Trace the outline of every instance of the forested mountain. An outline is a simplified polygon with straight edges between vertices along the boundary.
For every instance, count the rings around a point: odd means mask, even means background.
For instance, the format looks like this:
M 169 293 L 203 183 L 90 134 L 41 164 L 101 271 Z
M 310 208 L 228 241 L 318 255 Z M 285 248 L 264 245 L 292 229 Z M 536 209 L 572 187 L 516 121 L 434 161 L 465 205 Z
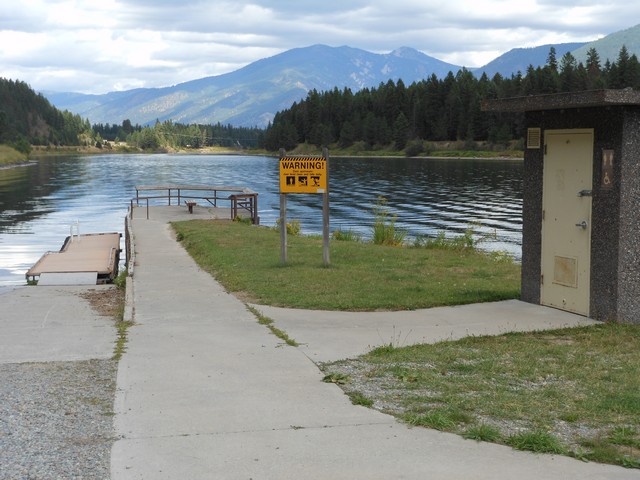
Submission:
M 41 94 L 37 94 L 25 82 L 0 78 L 0 143 L 16 145 L 45 145 L 49 144 L 60 145 L 78 145 L 79 136 L 82 132 L 92 130 L 88 120 L 84 120 L 78 115 L 67 111 L 62 112 L 56 108 Z
M 47 97 L 59 108 L 68 109 L 89 118 L 92 123 L 119 123 L 126 118 L 143 125 L 153 124 L 156 120 L 203 124 L 228 123 L 236 126 L 265 127 L 277 112 L 304 98 L 310 90 L 324 90 L 345 86 L 354 90 L 375 86 L 390 79 L 412 82 L 434 74 L 444 76 L 450 71 L 457 71 L 460 67 L 443 62 L 410 48 L 400 48 L 388 54 L 376 54 L 347 46 L 334 48 L 323 45 L 293 49 L 272 57 L 257 61 L 231 73 L 190 81 L 166 88 L 140 89 L 96 95 L 46 93 Z
M 219 145 L 237 148 L 258 147 L 262 142 L 263 130 L 254 128 L 249 129 L 233 127 L 229 125 L 184 125 L 167 121 L 163 123 L 157 122 L 155 129 L 144 129 L 139 125 L 134 125 L 128 119 L 118 124 L 97 124 L 92 126 L 89 121 L 67 111 L 62 112 L 50 104 L 46 98 L 38 94 L 25 82 L 0 78 L 0 144 L 7 144 L 28 155 L 32 145 L 79 146 L 93 146 L 101 148 L 106 145 L 105 141 L 129 143 L 129 147 L 154 150 L 163 149 L 199 148 L 205 146 Z
M 474 70 L 475 75 L 479 77 L 485 72 L 491 79 L 497 72 L 504 77 L 508 77 L 519 72 L 524 73 L 530 65 L 536 67 L 545 65 L 550 49 L 554 48 L 558 57 L 582 47 L 587 43 L 564 43 L 562 44 L 550 44 L 528 48 L 515 48 L 498 57 L 484 66 Z
M 481 111 L 481 104 L 485 99 L 587 90 L 602 88 L 640 88 L 640 63 L 635 55 L 630 55 L 626 48 L 622 46 L 616 62 L 602 64 L 595 49 L 589 50 L 586 63 L 577 62 L 569 51 L 558 60 L 555 49 L 550 48 L 545 67 L 529 67 L 524 75 L 518 74 L 506 79 L 497 73 L 491 80 L 485 73 L 479 79 L 471 72 L 464 69 L 441 80 L 435 75 L 407 86 L 401 81 L 390 81 L 374 89 L 363 89 L 354 93 L 348 88 L 323 92 L 311 91 L 304 100 L 277 114 L 265 135 L 266 148 L 275 150 L 281 147 L 288 149 L 305 142 L 319 146 L 337 143 L 342 147 L 348 147 L 360 141 L 364 149 L 385 148 L 405 149 L 409 143 L 413 154 L 421 153 L 425 141 L 450 140 L 486 140 L 499 143 L 523 137 L 523 116 L 518 114 L 495 114 Z
M 125 118 L 142 125 L 153 125 L 157 121 L 172 121 L 187 124 L 228 124 L 247 127 L 265 127 L 278 111 L 288 108 L 296 101 L 304 99 L 310 90 L 324 91 L 347 88 L 354 92 L 364 88 L 375 88 L 389 80 L 397 81 L 401 79 L 407 85 L 424 80 L 435 74 L 441 81 L 451 72 L 455 76 L 462 67 L 446 63 L 407 47 L 399 48 L 387 54 L 377 54 L 350 47 L 331 47 L 324 45 L 314 45 L 309 47 L 297 48 L 260 60 L 227 74 L 194 80 L 163 88 L 144 88 L 98 95 L 45 92 L 50 101 L 59 108 L 68 110 L 87 118 L 93 123 L 121 123 Z M 630 53 L 640 54 L 640 25 L 588 44 L 574 43 L 546 45 L 532 48 L 514 48 L 481 68 L 471 69 L 478 78 L 485 72 L 490 79 L 497 73 L 507 78 L 520 72 L 524 74 L 530 65 L 535 68 L 544 66 L 549 48 L 555 48 L 558 58 L 571 51 L 579 62 L 586 62 L 586 52 L 592 47 L 596 47 L 604 65 L 607 59 L 614 61 L 622 45 L 626 45 Z
M 603 64 L 607 62 L 615 62 L 621 47 L 624 45 L 630 54 L 635 54 L 640 56 L 640 25 L 617 32 L 613 33 L 593 42 L 587 44 L 571 52 L 578 62 L 586 62 L 589 49 L 595 48 L 599 55 L 600 59 Z
M 583 60 L 574 56 L 571 49 L 577 44 L 551 45 L 542 61 L 543 47 L 513 50 L 480 69 L 470 70 L 441 62 L 410 48 L 401 48 L 383 56 L 348 47 L 333 48 L 321 45 L 293 50 L 256 62 L 229 74 L 197 80 L 162 89 L 139 89 L 102 95 L 61 94 L 50 95 L 59 107 L 71 110 L 62 112 L 23 82 L 0 79 L 0 142 L 23 142 L 35 144 L 73 145 L 119 139 L 144 148 L 172 147 L 181 148 L 215 145 L 253 147 L 265 141 L 268 148 L 290 147 L 302 141 L 318 145 L 338 143 L 343 147 L 360 141 L 364 145 L 403 148 L 428 140 L 469 140 L 488 139 L 497 143 L 522 136 L 519 116 L 502 116 L 480 112 L 481 102 L 488 98 L 601 88 L 640 87 L 636 51 L 640 51 L 640 30 L 640 26 L 609 36 L 573 51 L 580 52 L 589 45 Z M 635 49 L 622 45 L 614 59 L 603 58 L 596 46 L 618 45 L 627 38 Z M 80 117 L 90 111 L 111 119 L 106 121 Z M 518 70 L 509 74 L 501 73 L 513 68 Z M 266 133 L 256 127 L 268 126 Z

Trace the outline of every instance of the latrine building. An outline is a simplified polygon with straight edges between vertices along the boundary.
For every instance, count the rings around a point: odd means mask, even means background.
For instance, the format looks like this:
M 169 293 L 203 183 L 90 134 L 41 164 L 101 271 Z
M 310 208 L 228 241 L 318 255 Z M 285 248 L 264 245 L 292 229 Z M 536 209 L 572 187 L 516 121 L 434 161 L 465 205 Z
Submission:
M 524 112 L 527 132 L 524 160 L 523 199 L 522 295 L 524 301 L 558 308 L 604 321 L 611 320 L 640 324 L 640 92 L 629 89 L 591 91 L 488 100 L 483 107 L 485 111 Z

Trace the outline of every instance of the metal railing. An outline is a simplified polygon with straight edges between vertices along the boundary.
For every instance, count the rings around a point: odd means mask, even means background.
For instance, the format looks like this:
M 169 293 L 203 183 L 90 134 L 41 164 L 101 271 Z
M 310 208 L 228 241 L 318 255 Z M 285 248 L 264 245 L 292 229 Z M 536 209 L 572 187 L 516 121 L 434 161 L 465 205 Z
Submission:
M 229 202 L 232 220 L 236 219 L 240 210 L 246 211 L 253 224 L 259 224 L 257 193 L 245 187 L 210 186 L 170 185 L 160 186 L 136 186 L 136 196 L 130 200 L 130 218 L 133 211 L 134 206 L 139 207 L 142 200 L 146 206 L 146 218 L 149 219 L 150 200 L 166 200 L 168 206 L 174 204 L 179 206 L 193 200 L 204 200 L 215 208 L 219 208 L 219 201 Z M 141 196 L 140 193 L 149 191 L 167 191 L 162 195 L 149 195 Z

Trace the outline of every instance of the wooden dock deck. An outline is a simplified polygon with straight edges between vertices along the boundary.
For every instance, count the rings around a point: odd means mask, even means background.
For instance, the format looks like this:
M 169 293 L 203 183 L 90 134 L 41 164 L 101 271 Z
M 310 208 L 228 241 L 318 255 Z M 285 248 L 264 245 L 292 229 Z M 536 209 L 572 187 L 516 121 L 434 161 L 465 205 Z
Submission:
M 110 283 L 117 276 L 120 253 L 120 243 L 121 233 L 99 233 L 68 236 L 59 252 L 48 252 L 41 257 L 32 268 L 27 271 L 26 276 L 27 281 L 38 281 L 38 285 L 81 285 Z

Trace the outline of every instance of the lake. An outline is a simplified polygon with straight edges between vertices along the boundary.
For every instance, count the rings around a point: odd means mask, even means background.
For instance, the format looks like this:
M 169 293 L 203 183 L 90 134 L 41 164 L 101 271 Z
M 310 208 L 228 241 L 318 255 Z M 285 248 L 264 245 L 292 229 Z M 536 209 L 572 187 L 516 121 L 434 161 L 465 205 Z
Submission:
M 125 215 L 136 185 L 160 185 L 167 184 L 244 186 L 257 192 L 261 225 L 274 226 L 279 215 L 279 167 L 277 158 L 263 156 L 155 154 L 151 155 L 107 154 L 103 155 L 42 157 L 36 165 L 0 170 L 0 288 L 25 283 L 24 273 L 46 252 L 59 250 L 73 223 L 78 222 L 81 233 L 123 231 Z M 481 243 L 483 249 L 505 251 L 519 260 L 521 253 L 522 207 L 522 162 L 518 160 L 371 158 L 346 159 L 330 158 L 331 229 L 350 230 L 366 238 L 370 236 L 374 218 L 373 210 L 381 196 L 386 199 L 389 213 L 395 217 L 396 226 L 406 230 L 409 237 L 461 234 L 473 224 L 479 235 L 490 237 Z M 322 234 L 322 195 L 289 194 L 287 198 L 287 218 L 300 220 L 303 234 Z

